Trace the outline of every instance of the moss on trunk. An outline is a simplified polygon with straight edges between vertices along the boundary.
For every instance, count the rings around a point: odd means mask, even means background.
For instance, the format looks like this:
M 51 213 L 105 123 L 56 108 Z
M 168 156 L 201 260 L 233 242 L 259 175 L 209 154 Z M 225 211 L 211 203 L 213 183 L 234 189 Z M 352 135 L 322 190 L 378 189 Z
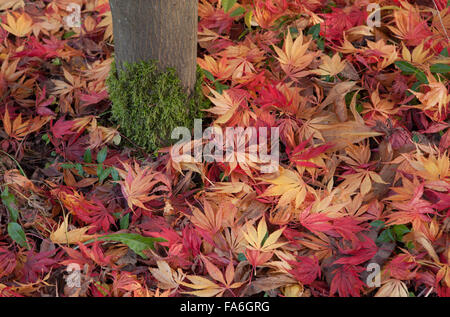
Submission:
M 138 145 L 151 152 L 172 144 L 177 140 L 171 140 L 171 134 L 173 129 L 180 126 L 189 128 L 193 127 L 194 119 L 203 117 L 200 109 L 207 108 L 208 102 L 201 92 L 202 74 L 201 70 L 197 70 L 197 83 L 194 91 L 189 97 L 185 92 L 176 73 L 175 69 L 169 69 L 160 72 L 156 61 L 144 61 L 137 63 L 125 64 L 123 70 L 118 71 L 114 63 L 107 81 L 109 95 L 112 102 L 112 117 L 120 126 L 120 130 L 129 138 Z

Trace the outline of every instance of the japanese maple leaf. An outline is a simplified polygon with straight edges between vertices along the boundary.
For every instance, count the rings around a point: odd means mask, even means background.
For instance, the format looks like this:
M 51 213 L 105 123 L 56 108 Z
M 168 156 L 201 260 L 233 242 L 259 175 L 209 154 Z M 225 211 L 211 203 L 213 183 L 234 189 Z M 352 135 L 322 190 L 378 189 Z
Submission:
M 389 215 L 388 225 L 398 225 L 403 224 L 412 223 L 414 230 L 420 230 L 421 222 L 429 222 L 432 220 L 428 214 L 437 214 L 433 207 L 433 204 L 427 201 L 422 199 L 424 191 L 424 184 L 420 184 L 414 191 L 412 199 L 408 202 L 395 202 L 391 205 L 399 211 L 394 212 Z
M 105 207 L 102 202 L 94 197 L 91 202 L 83 199 L 79 204 L 74 205 L 73 211 L 76 217 L 80 219 L 85 223 L 91 225 L 87 233 L 92 234 L 99 231 L 101 229 L 105 232 L 109 231 L 111 225 L 115 225 L 116 221 L 112 214 L 113 210 Z
M 44 87 L 40 93 L 36 96 L 36 100 L 35 105 L 38 114 L 42 116 L 55 116 L 55 113 L 51 110 L 47 108 L 50 105 L 54 102 L 55 98 L 54 96 L 46 100 L 46 88 L 44 85 Z
M 284 228 L 278 230 L 269 235 L 264 217 L 258 222 L 257 230 L 252 226 L 248 223 L 246 223 L 246 230 L 243 231 L 243 236 L 247 243 L 247 248 L 245 252 L 246 257 L 249 262 L 254 268 L 267 262 L 272 256 L 274 250 L 280 247 L 286 243 L 281 242 L 277 242 L 284 230 Z
M 358 265 L 363 263 L 373 258 L 377 252 L 378 249 L 374 241 L 364 235 L 362 239 L 363 240 L 353 241 L 350 247 L 343 246 L 345 247 L 338 246 L 340 253 L 342 257 L 335 261 L 334 264 L 341 264 Z
M 287 261 L 293 268 L 292 270 L 289 270 L 289 273 L 293 275 L 298 281 L 304 285 L 308 285 L 312 283 L 321 276 L 321 271 L 317 257 L 298 256 L 296 261 Z
M 338 293 L 340 297 L 350 297 L 348 296 L 356 297 L 360 297 L 360 293 L 362 289 L 366 284 L 359 279 L 359 274 L 365 270 L 364 267 L 357 266 L 351 265 L 343 265 L 335 270 L 333 273 L 335 274 L 332 280 L 330 287 L 330 295 Z
M 162 196 L 155 193 L 160 192 L 171 192 L 171 184 L 169 179 L 162 173 L 154 171 L 150 168 L 141 168 L 136 162 L 133 167 L 126 163 L 123 164 L 126 174 L 125 180 L 120 182 L 122 191 L 123 194 L 128 203 L 129 208 L 133 210 L 134 205 L 145 210 L 150 210 L 143 204 L 159 198 Z
M 344 217 L 333 219 L 333 226 L 335 231 L 341 236 L 345 239 L 354 241 L 358 240 L 356 234 L 364 230 L 365 228 L 360 225 L 361 220 L 358 220 L 348 216 Z
M 192 284 L 181 281 L 180 284 L 190 288 L 195 289 L 195 291 L 188 292 L 184 292 L 184 293 L 193 295 L 201 297 L 211 297 L 215 296 L 220 297 L 228 290 L 234 295 L 232 290 L 238 288 L 243 285 L 243 282 L 234 282 L 235 274 L 235 269 L 231 261 L 229 263 L 224 274 L 220 269 L 211 262 L 204 256 L 201 257 L 205 265 L 207 271 L 210 277 L 212 277 L 215 282 L 200 276 L 189 275 L 185 277 L 190 280 Z M 219 284 L 215 283 L 218 282 Z
M 310 42 L 303 43 L 303 35 L 301 31 L 294 43 L 292 36 L 289 30 L 283 47 L 283 50 L 275 46 L 273 47 L 278 55 L 277 59 L 280 63 L 283 70 L 287 76 L 295 80 L 299 78 L 303 77 L 309 74 L 310 72 L 304 70 L 313 60 L 318 53 L 307 53 Z
M 416 276 L 418 268 L 420 268 L 411 255 L 407 254 L 398 254 L 386 265 L 385 270 L 388 275 L 392 278 L 403 280 L 408 280 L 412 279 Z
M 108 98 L 108 94 L 106 90 L 104 90 L 100 92 L 91 92 L 87 94 L 82 94 L 80 95 L 80 99 L 83 103 L 83 107 L 86 107 L 90 105 L 94 105 L 97 104 L 103 100 L 107 98 Z
M 112 289 L 114 297 L 119 297 L 120 292 L 126 292 L 126 294 L 134 293 L 138 291 L 143 289 L 144 287 L 137 279 L 137 275 L 133 275 L 129 272 L 123 271 L 120 272 L 114 271 L 112 272 L 113 282 Z
M 51 125 L 50 130 L 56 139 L 60 139 L 62 138 L 64 137 L 62 136 L 75 134 L 75 132 L 71 130 L 74 126 L 74 122 L 72 121 L 65 121 L 63 117 L 59 118 L 54 124 L 51 121 Z
M 335 76 L 339 74 L 339 73 L 343 71 L 346 65 L 346 61 L 345 60 L 341 61 L 341 59 L 338 53 L 337 53 L 332 57 L 327 56 L 329 55 L 324 55 L 321 57 L 322 63 L 319 67 L 318 69 L 311 71 L 315 74 L 322 76 Z
M 230 12 L 226 14 L 222 8 L 216 8 L 208 1 L 203 0 L 199 4 L 198 13 L 200 18 L 199 27 L 201 29 L 205 28 L 209 29 L 213 29 L 217 30 L 219 34 L 226 32 L 227 34 L 230 31 L 234 18 L 230 16 Z
M 200 228 L 209 232 L 213 235 L 217 232 L 222 228 L 222 224 L 224 212 L 224 208 L 220 207 L 215 213 L 211 205 L 208 201 L 204 200 L 203 207 L 204 205 L 204 214 L 198 208 L 194 207 L 192 209 L 193 216 L 189 218 L 193 224 Z
M 92 260 L 95 263 L 100 266 L 106 266 L 104 267 L 111 266 L 116 266 L 111 262 L 112 255 L 106 256 L 99 245 L 103 242 L 97 241 L 93 243 L 91 248 L 81 243 L 78 243 L 79 248 L 83 255 L 85 257 Z
M 432 119 L 435 121 L 444 121 L 448 114 L 448 109 L 450 102 L 450 94 L 449 94 L 445 83 L 437 80 L 431 75 L 429 73 L 427 77 L 429 82 L 427 86 L 427 92 L 423 93 L 411 91 L 417 98 L 422 104 L 415 107 L 420 109 Z
M 402 10 L 394 10 L 393 15 L 396 26 L 388 26 L 395 35 L 399 38 L 406 41 L 407 46 L 416 46 L 429 37 L 433 34 L 428 26 L 426 21 L 422 19 L 418 10 L 413 8 L 412 6 L 408 6 L 408 10 L 400 9 Z
M 305 147 L 312 141 L 312 137 L 300 143 L 297 147 L 293 149 L 289 155 L 290 161 L 295 163 L 298 167 L 299 166 L 314 168 L 318 168 L 320 167 L 317 163 L 324 163 L 321 159 L 323 155 L 321 155 L 333 146 L 331 145 L 322 145 L 314 147 L 314 146 L 307 148 Z
M 299 218 L 301 225 L 309 230 L 314 233 L 323 232 L 327 232 L 332 230 L 333 226 L 331 223 L 331 218 L 323 214 L 319 213 L 311 213 L 310 211 L 312 206 L 305 211 L 300 213 Z
M 37 253 L 33 250 L 25 251 L 26 261 L 23 266 L 22 270 L 23 276 L 22 281 L 26 283 L 34 283 L 40 279 L 43 274 L 47 273 L 51 270 L 54 265 L 58 263 L 58 257 L 54 258 L 50 258 L 58 251 L 55 249 L 50 251 Z
M 217 80 L 226 80 L 230 79 L 232 75 L 234 70 L 231 66 L 229 60 L 225 57 L 223 57 L 218 61 L 211 56 L 205 55 L 204 59 L 198 58 L 197 61 L 200 67 L 205 70 L 209 71 Z
M 277 208 L 281 208 L 289 205 L 292 203 L 297 209 L 303 203 L 306 197 L 308 191 L 313 191 L 303 180 L 300 174 L 294 171 L 287 169 L 281 168 L 279 176 L 273 179 L 267 178 L 261 179 L 271 184 L 273 184 L 261 195 L 264 197 L 281 196 L 277 204 Z
M 16 257 L 15 253 L 9 250 L 8 248 L 0 246 L 0 279 L 3 277 L 7 276 L 13 272 L 16 266 Z
M 11 14 L 7 12 L 6 20 L 7 24 L 3 23 L 1 25 L 5 30 L 14 35 L 18 37 L 24 37 L 30 33 L 32 29 L 33 24 L 33 20 L 28 14 L 24 12 L 21 14 L 18 12 L 14 12 Z
M 210 88 L 210 90 L 214 97 L 208 96 L 208 97 L 214 105 L 214 107 L 204 110 L 218 116 L 214 123 L 220 124 L 224 124 L 228 123 L 235 114 L 237 110 L 241 107 L 241 104 L 245 104 L 245 95 L 239 95 L 237 91 L 233 90 L 227 91 L 223 91 L 221 94 L 214 90 Z

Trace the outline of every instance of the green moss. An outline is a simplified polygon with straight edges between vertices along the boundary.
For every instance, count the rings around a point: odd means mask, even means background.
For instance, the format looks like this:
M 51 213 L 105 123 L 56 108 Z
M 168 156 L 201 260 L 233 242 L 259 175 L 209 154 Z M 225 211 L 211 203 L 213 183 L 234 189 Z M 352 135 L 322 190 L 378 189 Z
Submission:
M 173 129 L 180 126 L 189 128 L 193 127 L 194 119 L 203 117 L 200 109 L 207 108 L 208 102 L 201 91 L 202 73 L 199 69 L 197 75 L 197 83 L 194 91 L 190 97 L 186 94 L 174 69 L 168 69 L 163 72 L 158 70 L 157 61 L 145 61 L 137 63 L 124 65 L 124 69 L 117 74 L 116 64 L 112 65 L 111 72 L 107 80 L 108 91 L 112 102 L 112 117 L 120 126 L 121 131 L 136 144 L 151 152 L 172 144 L 178 140 L 171 140 L 171 134 Z

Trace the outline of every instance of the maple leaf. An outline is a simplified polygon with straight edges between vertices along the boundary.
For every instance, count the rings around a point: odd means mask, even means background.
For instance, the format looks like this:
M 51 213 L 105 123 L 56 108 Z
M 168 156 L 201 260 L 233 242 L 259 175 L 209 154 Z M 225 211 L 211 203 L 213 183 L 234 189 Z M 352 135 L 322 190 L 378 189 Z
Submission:
M 362 240 L 353 241 L 352 245 L 348 248 L 344 247 L 342 248 L 338 245 L 340 254 L 344 256 L 340 258 L 332 264 L 341 264 L 358 265 L 363 263 L 373 258 L 377 252 L 378 249 L 374 241 L 367 237 L 363 236 Z
M 393 13 L 396 26 L 388 26 L 395 35 L 401 39 L 405 40 L 409 46 L 416 46 L 420 44 L 425 39 L 432 35 L 432 33 L 429 29 L 426 21 L 422 20 L 420 13 L 417 9 L 410 5 L 407 5 L 407 9 L 396 10 L 395 9 Z M 407 4 L 403 1 L 404 5 Z
M 306 148 L 307 144 L 311 142 L 312 136 L 311 138 L 302 142 L 296 147 L 292 151 L 289 155 L 291 162 L 294 162 L 297 166 L 306 168 L 308 171 L 308 168 L 317 169 L 315 168 L 325 167 L 325 163 L 324 161 L 325 155 L 321 155 L 333 146 L 325 144 L 326 145 L 313 146 L 307 149 Z M 299 170 L 302 171 L 302 169 Z
M 0 279 L 6 276 L 7 276 L 13 272 L 16 266 L 16 255 L 11 251 L 8 248 L 0 246 Z
M 0 6 L 0 11 L 6 10 L 9 9 L 16 10 L 25 6 L 24 0 L 4 0 L 2 4 Z
M 24 12 L 21 14 L 17 12 L 11 13 L 13 14 L 7 13 L 6 20 L 7 24 L 2 23 L 1 25 L 5 30 L 14 35 L 18 37 L 25 37 L 31 32 L 33 24 L 33 20 L 28 14 Z
M 422 109 L 430 118 L 436 121 L 442 121 L 446 117 L 447 113 L 447 109 L 450 102 L 450 96 L 444 83 L 439 81 L 433 76 L 428 72 L 427 78 L 430 84 L 427 84 L 428 92 L 425 93 L 417 92 L 410 90 L 417 98 L 422 104 L 414 107 L 417 108 Z M 428 114 L 429 111 L 432 114 Z
M 363 267 L 351 265 L 343 265 L 335 270 L 333 273 L 335 274 L 331 283 L 330 288 L 330 295 L 337 293 L 342 297 L 350 297 L 348 296 L 356 297 L 360 297 L 360 293 L 362 289 L 366 284 L 359 279 L 359 274 L 365 270 Z
M 262 178 L 262 180 L 271 184 L 273 184 L 261 195 L 264 197 L 281 196 L 277 204 L 277 208 L 281 208 L 289 205 L 293 203 L 295 208 L 298 209 L 305 199 L 308 191 L 314 192 L 312 188 L 311 188 L 305 183 L 300 175 L 294 171 L 282 168 L 281 168 L 279 176 L 273 179 L 267 178 Z
M 58 229 L 50 234 L 50 238 L 53 243 L 62 244 L 75 244 L 79 242 L 84 242 L 93 238 L 95 236 L 87 235 L 86 233 L 91 227 L 87 227 L 75 229 L 69 231 L 68 226 L 68 215 L 66 215 L 63 222 Z
M 259 221 L 256 231 L 253 226 L 248 223 L 246 224 L 246 228 L 243 232 L 244 237 L 248 244 L 247 248 L 263 252 L 268 252 L 278 248 L 284 245 L 286 243 L 277 243 L 277 241 L 283 232 L 284 229 L 280 229 L 276 231 L 269 235 L 267 225 L 264 217 Z
M 327 56 L 329 55 L 324 55 L 321 57 L 322 63 L 319 67 L 319 69 L 313 70 L 311 71 L 314 73 L 321 76 L 335 76 L 339 74 L 339 73 L 343 71 L 346 65 L 346 61 L 341 61 L 341 59 L 338 53 L 337 53 L 332 57 Z
M 197 291 L 185 292 L 184 293 L 193 295 L 201 297 L 211 297 L 215 296 L 220 297 L 228 290 L 232 293 L 232 289 L 238 288 L 243 285 L 243 282 L 233 282 L 235 277 L 235 270 L 232 262 L 229 263 L 224 274 L 212 263 L 204 256 L 201 257 L 205 265 L 209 275 L 216 281 L 220 283 L 219 285 L 212 281 L 203 277 L 190 275 L 186 276 L 193 284 L 184 282 L 180 282 L 181 285 L 191 288 Z
M 107 256 L 105 255 L 100 246 L 101 242 L 96 240 L 93 244 L 91 249 L 90 249 L 85 245 L 79 242 L 78 241 L 78 246 L 84 258 L 90 259 L 91 260 L 98 265 L 103 266 L 113 266 L 114 268 L 114 264 L 112 264 L 112 257 L 111 255 Z
M 210 88 L 209 89 L 214 96 L 214 97 L 207 96 L 215 106 L 209 109 L 203 110 L 219 116 L 215 121 L 215 123 L 220 124 L 224 124 L 230 121 L 233 116 L 244 100 L 242 94 L 239 98 L 236 94 L 229 95 L 231 94 L 225 90 L 221 94 L 214 90 Z
M 298 281 L 304 285 L 308 285 L 312 283 L 321 276 L 321 271 L 317 257 L 312 258 L 304 256 L 298 256 L 296 261 L 288 261 L 288 263 L 294 268 L 288 272 L 293 275 Z
M 163 173 L 155 172 L 150 168 L 141 168 L 136 162 L 133 169 L 128 163 L 123 163 L 125 170 L 126 176 L 124 177 L 124 181 L 119 182 L 124 196 L 128 203 L 129 208 L 133 210 L 133 206 L 139 207 L 145 210 L 149 210 L 144 204 L 160 197 L 160 195 L 154 194 L 161 191 L 164 192 L 171 192 L 171 184 L 169 179 Z
M 21 112 L 11 123 L 11 119 L 7 107 L 5 113 L 2 119 L 5 131 L 7 135 L 19 141 L 28 135 L 39 130 L 48 122 L 48 118 L 35 117 L 24 122 L 22 120 L 22 114 Z
M 382 285 L 374 296 L 377 297 L 410 297 L 408 288 L 405 283 L 400 280 L 392 279 L 390 279 L 383 282 Z
M 198 58 L 197 61 L 200 67 L 205 70 L 209 71 L 217 80 L 229 80 L 232 75 L 234 71 L 233 67 L 230 64 L 227 58 L 223 56 L 218 62 L 211 56 L 205 55 L 204 59 Z
M 58 257 L 54 258 L 50 258 L 57 252 L 57 248 L 49 251 L 36 253 L 33 249 L 25 252 L 26 261 L 23 265 L 22 270 L 23 276 L 22 281 L 26 283 L 34 283 L 38 281 L 43 274 L 48 273 L 55 264 L 58 263 Z
M 179 286 L 181 281 L 183 281 L 186 275 L 182 271 L 179 267 L 177 271 L 175 271 L 169 266 L 167 262 L 163 261 L 157 261 L 158 268 L 148 268 L 152 274 L 158 281 L 158 287 L 166 290 L 169 289 L 177 289 Z
M 144 288 L 138 280 L 136 275 L 132 275 L 130 272 L 126 272 L 122 271 L 120 272 L 114 271 L 112 272 L 113 280 L 112 290 L 115 297 L 119 296 L 120 291 L 125 292 L 124 296 L 131 294 L 136 294 Z
M 318 53 L 307 53 L 308 47 L 311 42 L 303 43 L 303 34 L 301 31 L 294 43 L 290 30 L 289 30 L 284 43 L 283 50 L 275 46 L 274 47 L 275 51 L 278 55 L 277 59 L 280 63 L 283 70 L 287 76 L 295 80 L 311 73 L 308 71 L 303 71 L 313 60 Z
M 400 210 L 396 212 L 389 215 L 389 219 L 387 222 L 388 225 L 396 225 L 412 223 L 414 230 L 420 230 L 422 222 L 429 222 L 432 220 L 428 214 L 436 214 L 436 212 L 433 208 L 431 203 L 427 201 L 422 199 L 424 191 L 424 185 L 422 184 L 414 189 L 414 193 L 412 199 L 408 202 L 396 202 L 392 203 L 393 207 Z
M 203 207 L 204 205 L 204 214 L 198 208 L 194 207 L 192 209 L 193 216 L 189 218 L 193 224 L 209 232 L 213 235 L 221 229 L 224 216 L 224 208 L 222 205 L 215 213 L 213 210 L 211 205 L 208 201 L 204 200 Z

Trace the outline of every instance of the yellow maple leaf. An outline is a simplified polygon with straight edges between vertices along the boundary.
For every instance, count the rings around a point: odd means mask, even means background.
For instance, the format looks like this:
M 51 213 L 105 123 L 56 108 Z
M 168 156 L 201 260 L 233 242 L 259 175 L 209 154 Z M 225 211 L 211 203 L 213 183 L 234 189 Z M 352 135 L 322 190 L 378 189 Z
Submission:
M 346 60 L 342 61 L 338 53 L 337 53 L 332 57 L 327 56 L 329 55 L 324 55 L 321 57 L 322 63 L 319 67 L 320 68 L 312 71 L 312 72 L 318 75 L 323 76 L 334 76 L 338 74 L 343 71 L 346 65 Z
M 59 244 L 75 244 L 79 242 L 84 242 L 94 238 L 94 235 L 87 235 L 86 232 L 92 227 L 85 227 L 72 230 L 68 231 L 68 215 L 66 215 L 63 222 L 56 231 L 52 232 L 50 236 L 50 240 L 54 243 Z
M 276 243 L 284 230 L 284 228 L 278 230 L 269 235 L 268 234 L 268 229 L 264 217 L 263 217 L 258 224 L 257 229 L 247 223 L 246 229 L 243 233 L 245 239 L 248 243 L 248 249 L 264 252 L 269 252 L 280 247 L 286 243 Z
M 413 107 L 418 108 L 424 111 L 428 110 L 434 112 L 432 115 L 429 115 L 432 120 L 440 121 L 442 116 L 444 115 L 447 107 L 447 105 L 450 101 L 450 95 L 447 90 L 445 83 L 438 81 L 428 70 L 427 78 L 430 83 L 426 85 L 429 87 L 429 91 L 425 93 L 417 92 L 410 90 L 409 91 L 414 94 L 421 103 L 422 104 Z
M 265 197 L 277 196 L 281 196 L 277 205 L 277 208 L 281 208 L 289 205 L 293 202 L 296 209 L 299 208 L 305 199 L 307 191 L 314 191 L 303 180 L 300 174 L 294 171 L 282 168 L 279 176 L 274 179 L 270 179 L 264 178 L 263 180 L 271 184 L 273 184 L 261 195 Z
M 294 79 L 303 77 L 311 73 L 307 71 L 302 71 L 312 62 L 317 53 L 307 53 L 310 42 L 303 43 L 303 35 L 301 31 L 294 43 L 292 36 L 289 30 L 284 43 L 283 50 L 275 46 L 274 49 L 278 55 L 277 59 L 280 63 L 282 68 L 286 75 Z
M 2 0 L 0 6 L 0 11 L 9 9 L 16 10 L 25 6 L 24 0 Z
M 8 13 L 6 18 L 7 24 L 1 23 L 2 27 L 7 31 L 12 34 L 18 37 L 24 37 L 30 33 L 33 25 L 33 21 L 31 17 L 25 12 L 21 14 L 17 13 L 16 11 L 11 14 Z

